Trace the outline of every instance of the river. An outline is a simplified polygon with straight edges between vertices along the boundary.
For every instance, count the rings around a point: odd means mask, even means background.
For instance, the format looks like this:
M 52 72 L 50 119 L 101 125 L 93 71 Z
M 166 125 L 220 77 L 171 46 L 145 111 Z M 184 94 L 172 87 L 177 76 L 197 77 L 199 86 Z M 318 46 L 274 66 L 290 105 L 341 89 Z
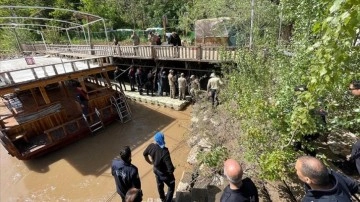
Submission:
M 153 105 L 131 102 L 130 104 L 133 114 L 133 120 L 124 124 L 116 122 L 106 127 L 92 136 L 83 139 L 66 147 L 36 159 L 26 161 L 22 161 L 8 155 L 6 150 L 1 146 L 0 153 L 1 158 L 0 167 L 0 201 L 4 202 L 21 201 L 93 201 L 121 201 L 115 190 L 115 183 L 111 171 L 111 161 L 118 156 L 120 146 L 129 145 L 132 150 L 132 163 L 138 167 L 144 195 L 143 199 L 145 202 L 149 198 L 158 198 L 155 179 L 151 165 L 147 164 L 142 154 L 147 145 L 152 142 L 154 133 L 159 130 L 164 132 L 166 145 L 170 151 L 173 163 L 176 168 L 175 175 L 177 185 L 184 170 L 191 168 L 186 162 L 189 149 L 186 143 L 190 122 L 191 106 L 182 111 L 175 111 L 171 109 Z

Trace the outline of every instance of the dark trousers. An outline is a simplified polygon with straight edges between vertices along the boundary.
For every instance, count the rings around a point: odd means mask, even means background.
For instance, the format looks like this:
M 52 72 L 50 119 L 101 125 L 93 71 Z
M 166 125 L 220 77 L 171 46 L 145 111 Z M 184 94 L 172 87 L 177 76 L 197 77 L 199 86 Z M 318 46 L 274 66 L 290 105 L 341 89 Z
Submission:
M 216 89 L 212 89 L 210 90 L 211 94 L 212 105 L 214 106 L 215 105 L 215 101 L 216 101 L 216 105 L 220 104 L 219 103 L 217 94 L 217 90 Z
M 173 174 L 169 175 L 163 175 L 155 173 L 155 175 L 157 183 L 158 192 L 161 200 L 167 202 L 171 202 L 173 198 L 175 187 L 175 179 Z M 164 183 L 168 186 L 168 190 L 166 195 L 165 197 L 164 188 Z
M 119 82 L 120 89 L 122 89 L 122 85 L 123 85 L 125 92 L 126 90 L 126 86 L 124 81 L 120 79 L 118 79 L 118 84 Z
M 138 90 L 140 95 L 144 94 L 143 93 L 143 88 L 142 90 L 143 85 L 138 83 Z
M 85 101 L 81 101 L 80 104 L 80 105 L 82 109 L 82 113 L 86 116 L 88 115 L 89 111 L 88 101 L 84 100 Z
M 153 84 L 149 82 L 147 83 L 146 84 L 146 92 L 148 96 L 151 91 L 151 96 L 153 96 L 154 89 L 153 88 Z
M 136 82 L 134 77 L 129 77 L 130 83 L 130 87 L 133 92 L 135 90 L 135 86 Z

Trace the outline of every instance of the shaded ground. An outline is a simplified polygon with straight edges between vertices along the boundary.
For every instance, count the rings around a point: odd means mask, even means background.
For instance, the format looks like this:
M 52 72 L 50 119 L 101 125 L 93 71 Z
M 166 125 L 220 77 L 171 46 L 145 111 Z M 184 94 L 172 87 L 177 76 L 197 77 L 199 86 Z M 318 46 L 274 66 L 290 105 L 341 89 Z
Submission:
M 191 108 L 181 111 L 176 111 L 166 108 L 150 105 L 145 105 L 146 107 L 136 103 L 131 103 L 132 111 L 134 115 L 132 121 L 125 124 L 115 123 L 98 132 L 95 136 L 88 137 L 64 148 L 37 159 L 29 161 L 20 161 L 15 158 L 8 155 L 5 149 L 1 146 L 0 153 L 1 158 L 0 167 L 0 201 L 120 201 L 115 191 L 114 180 L 110 173 L 111 160 L 118 155 L 119 149 L 122 145 L 129 145 L 133 151 L 133 162 L 139 169 L 145 200 L 149 197 L 156 198 L 158 197 L 154 175 L 151 166 L 147 164 L 143 158 L 142 153 L 146 146 L 153 141 L 153 135 L 155 131 L 160 130 L 164 132 L 166 137 L 165 141 L 171 153 L 172 159 L 176 168 L 175 175 L 178 183 L 182 173 L 189 166 L 186 162 L 187 155 L 189 150 L 185 142 L 185 138 L 188 131 Z

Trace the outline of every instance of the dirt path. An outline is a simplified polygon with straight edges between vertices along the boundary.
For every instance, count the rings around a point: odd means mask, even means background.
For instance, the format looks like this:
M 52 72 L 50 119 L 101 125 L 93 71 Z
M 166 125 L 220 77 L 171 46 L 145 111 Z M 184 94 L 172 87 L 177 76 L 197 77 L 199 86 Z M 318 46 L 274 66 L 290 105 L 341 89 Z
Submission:
M 94 136 L 86 138 L 57 151 L 51 153 L 40 158 L 29 161 L 21 161 L 8 155 L 6 150 L 1 146 L 0 153 L 1 158 L 0 165 L 0 201 L 121 201 L 115 190 L 114 180 L 111 174 L 111 160 L 117 156 L 121 146 L 125 145 L 129 145 L 133 152 L 133 162 L 139 169 L 144 195 L 144 201 L 148 198 L 158 198 L 156 187 L 155 178 L 151 166 L 147 164 L 143 158 L 142 152 L 148 144 L 152 142 L 155 131 L 160 130 L 164 132 L 166 144 L 170 151 L 176 169 L 175 174 L 177 184 L 185 168 L 189 167 L 186 161 L 189 150 L 186 144 L 187 134 L 190 121 L 190 117 L 191 107 L 183 111 L 176 111 L 166 108 L 150 105 L 143 105 L 135 103 L 131 103 L 132 112 L 134 116 L 132 121 L 125 124 L 115 123 L 99 132 Z

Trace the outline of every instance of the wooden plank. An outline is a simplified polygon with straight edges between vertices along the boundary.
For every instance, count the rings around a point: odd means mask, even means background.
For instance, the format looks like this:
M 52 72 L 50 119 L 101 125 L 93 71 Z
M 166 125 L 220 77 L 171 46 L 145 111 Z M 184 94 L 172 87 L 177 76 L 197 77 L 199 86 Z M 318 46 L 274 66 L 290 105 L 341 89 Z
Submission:
M 45 86 L 39 86 L 40 91 L 44 100 L 46 104 L 50 104 L 51 102 L 48 96 L 44 87 Z

